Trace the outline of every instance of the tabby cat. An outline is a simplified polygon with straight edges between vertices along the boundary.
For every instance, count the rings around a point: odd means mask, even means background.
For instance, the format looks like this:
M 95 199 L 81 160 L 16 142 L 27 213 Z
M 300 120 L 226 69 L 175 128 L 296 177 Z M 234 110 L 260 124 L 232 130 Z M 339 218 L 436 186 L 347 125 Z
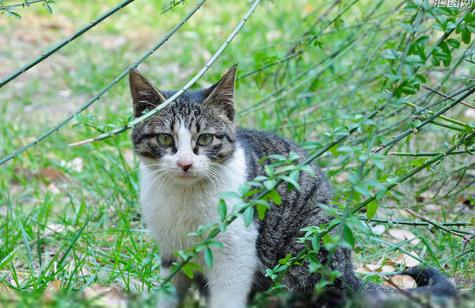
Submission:
M 187 235 L 197 229 L 200 225 L 218 222 L 217 205 L 220 193 L 226 191 L 236 191 L 240 185 L 264 173 L 264 168 L 260 161 L 272 154 L 287 155 L 292 152 L 299 154 L 302 162 L 307 155 L 300 147 L 288 140 L 267 132 L 236 128 L 234 102 L 236 67 L 234 66 L 214 85 L 205 89 L 187 92 L 157 114 L 136 126 L 132 134 L 133 145 L 141 163 L 141 186 L 140 199 L 143 219 L 159 245 L 161 258 L 161 275 L 165 277 L 176 258 L 175 251 L 191 247 L 196 239 Z M 202 279 L 208 294 L 210 307 L 245 307 L 250 295 L 269 288 L 272 282 L 265 274 L 266 268 L 273 268 L 279 260 L 289 254 L 296 255 L 303 246 L 296 240 L 303 235 L 301 229 L 306 226 L 318 226 L 332 220 L 318 204 L 330 205 L 331 193 L 330 185 L 316 166 L 312 166 L 315 171 L 314 177 L 302 172 L 299 179 L 301 191 L 289 190 L 284 184 L 277 188 L 283 200 L 281 206 L 274 206 L 267 212 L 264 221 L 256 218 L 252 226 L 246 227 L 242 219 L 235 220 L 217 239 L 224 245 L 220 248 L 213 248 L 214 264 L 210 269 L 203 265 L 204 273 Z M 319 257 L 321 262 L 340 272 L 341 276 L 335 281 L 331 289 L 356 291 L 362 289 L 379 289 L 371 285 L 365 285 L 353 273 L 350 249 L 339 248 L 331 257 L 322 247 Z M 135 118 L 161 104 L 175 92 L 158 90 L 134 69 L 129 76 Z M 309 295 L 320 278 L 319 273 L 310 273 L 307 266 L 294 266 L 288 270 L 283 280 L 284 286 L 296 293 Z M 454 287 L 437 272 L 431 273 L 426 280 L 419 278 L 421 285 L 438 287 L 444 292 L 453 293 Z M 180 273 L 173 279 L 178 295 L 183 296 L 192 282 Z M 430 272 L 421 269 L 412 273 L 424 275 Z M 196 262 L 203 264 L 202 258 L 197 258 Z

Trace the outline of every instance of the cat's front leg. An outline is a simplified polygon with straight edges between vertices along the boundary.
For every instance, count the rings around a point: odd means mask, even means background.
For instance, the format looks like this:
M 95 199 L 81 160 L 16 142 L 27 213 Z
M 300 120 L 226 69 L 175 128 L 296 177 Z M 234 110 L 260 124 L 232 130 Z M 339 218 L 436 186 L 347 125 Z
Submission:
M 239 221 L 238 226 L 227 230 L 226 234 L 222 234 L 219 239 L 224 245 L 224 247 L 213 249 L 215 263 L 208 271 L 207 275 L 209 291 L 210 291 L 209 304 L 209 308 L 242 308 L 246 307 L 247 300 L 253 284 L 254 275 L 257 267 L 257 258 L 255 244 L 257 231 L 252 228 L 246 228 Z

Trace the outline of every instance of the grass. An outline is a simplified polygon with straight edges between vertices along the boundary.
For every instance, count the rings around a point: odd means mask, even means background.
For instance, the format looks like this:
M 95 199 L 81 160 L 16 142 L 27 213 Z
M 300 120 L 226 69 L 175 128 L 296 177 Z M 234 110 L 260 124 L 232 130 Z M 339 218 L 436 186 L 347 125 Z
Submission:
M 366 1 L 317 2 L 301 0 L 294 2 L 264 2 L 216 64 L 196 86 L 206 86 L 217 80 L 227 67 L 239 62 L 239 76 L 266 66 L 299 51 L 301 55 L 239 80 L 237 96 L 238 121 L 241 126 L 272 130 L 312 149 L 317 149 L 335 138 L 339 130 L 358 122 L 363 116 L 389 100 L 390 104 L 381 115 L 318 161 L 335 187 L 335 204 L 354 205 L 379 188 L 387 179 L 398 175 L 423 162 L 423 158 L 386 155 L 386 151 L 371 154 L 371 149 L 387 142 L 419 121 L 407 102 L 426 107 L 441 99 L 422 88 L 409 95 L 388 99 L 390 69 L 398 70 L 409 36 L 404 33 L 414 12 L 397 3 Z M 123 81 L 80 117 L 76 124 L 67 127 L 0 169 L 0 290 L 5 303 L 12 305 L 30 305 L 34 303 L 55 306 L 95 302 L 106 306 L 129 298 L 131 305 L 153 305 L 159 277 L 159 249 L 148 235 L 139 217 L 137 167 L 128 136 L 124 134 L 96 144 L 71 148 L 68 143 L 89 138 L 119 125 L 132 116 L 127 82 Z M 187 2 L 162 15 L 161 11 L 167 2 L 141 2 L 137 1 L 40 65 L 0 90 L 0 154 L 4 156 L 46 130 L 98 91 L 177 23 L 195 4 Z M 472 289 L 475 275 L 473 242 L 435 228 L 361 222 L 356 216 L 351 222 L 357 243 L 354 249 L 355 267 L 380 264 L 381 268 L 361 274 L 363 278 L 383 282 L 380 273 L 384 264 L 398 270 L 404 266 L 397 260 L 404 254 L 416 256 L 419 261 L 437 268 L 455 280 L 459 289 Z M 468 221 L 470 226 L 457 229 L 473 233 L 474 177 L 472 155 L 460 153 L 451 156 L 399 186 L 379 201 L 377 216 L 384 220 L 419 221 L 402 209 L 409 208 L 435 222 Z M 245 2 L 209 2 L 156 54 L 138 68 L 161 88 L 179 88 L 199 69 L 222 42 L 248 8 Z M 51 17 L 43 9 L 33 7 L 21 10 L 22 20 L 0 15 L 0 39 L 0 76 L 8 73 L 116 3 L 110 0 L 98 4 L 88 1 L 58 2 Z M 418 69 L 432 88 L 440 86 L 443 93 L 451 93 L 469 84 L 475 68 L 468 60 L 474 53 L 472 45 L 463 44 L 452 52 L 450 66 L 435 66 L 429 61 Z M 391 147 L 390 152 L 441 152 L 449 146 L 460 131 L 430 124 Z M 465 123 L 473 130 L 474 112 L 468 106 L 458 105 L 444 115 Z M 430 49 L 443 32 L 432 28 L 434 22 L 428 14 L 417 30 L 430 36 L 425 45 Z M 328 12 L 310 33 L 319 39 L 298 44 L 300 38 L 324 12 Z M 392 236 L 390 230 L 409 230 L 418 240 Z M 429 108 L 436 113 L 447 103 Z M 401 51 L 394 58 L 389 50 Z M 473 106 L 473 96 L 464 100 Z M 407 74 L 404 60 L 401 75 Z

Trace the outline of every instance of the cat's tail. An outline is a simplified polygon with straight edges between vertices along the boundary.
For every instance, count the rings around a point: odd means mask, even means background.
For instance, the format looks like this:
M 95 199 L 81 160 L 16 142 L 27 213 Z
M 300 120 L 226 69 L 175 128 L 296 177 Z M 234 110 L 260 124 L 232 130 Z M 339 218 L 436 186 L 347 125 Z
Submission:
M 435 296 L 446 297 L 452 297 L 456 296 L 457 292 L 454 284 L 448 279 L 444 276 L 438 271 L 430 267 L 424 267 L 420 266 L 416 267 L 410 268 L 400 274 L 407 275 L 412 277 L 417 283 L 417 287 L 407 290 L 412 293 L 425 293 L 430 294 Z

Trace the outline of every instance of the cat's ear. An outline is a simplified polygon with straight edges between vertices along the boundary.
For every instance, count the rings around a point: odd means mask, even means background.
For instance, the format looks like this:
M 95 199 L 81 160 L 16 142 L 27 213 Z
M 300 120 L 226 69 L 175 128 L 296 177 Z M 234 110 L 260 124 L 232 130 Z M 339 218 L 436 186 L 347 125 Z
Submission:
M 204 91 L 205 99 L 203 103 L 207 108 L 213 108 L 217 113 L 222 113 L 232 121 L 234 120 L 235 111 L 234 108 L 234 103 L 235 81 L 236 77 L 237 65 L 234 65 L 225 73 L 219 82 Z
M 133 100 L 133 104 L 134 116 L 137 117 L 141 116 L 144 111 L 148 109 L 152 109 L 156 107 L 162 103 L 166 100 L 165 96 L 159 91 L 152 86 L 136 69 L 130 71 L 129 76 L 129 81 L 131 93 Z

